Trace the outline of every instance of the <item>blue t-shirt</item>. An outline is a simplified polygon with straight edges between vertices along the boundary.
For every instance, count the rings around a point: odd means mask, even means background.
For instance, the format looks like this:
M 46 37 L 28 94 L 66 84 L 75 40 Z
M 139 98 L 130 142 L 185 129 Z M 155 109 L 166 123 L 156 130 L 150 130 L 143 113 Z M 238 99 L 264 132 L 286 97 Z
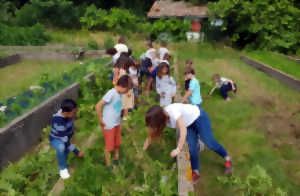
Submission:
M 198 81 L 196 78 L 192 78 L 189 85 L 189 89 L 187 89 L 192 91 L 191 97 L 190 95 L 189 99 L 190 103 L 193 105 L 200 105 L 202 102 L 202 98 L 200 92 L 200 86 Z
M 122 106 L 122 96 L 113 88 L 106 93 L 102 99 L 103 100 L 107 103 L 103 106 L 103 121 L 106 125 L 103 129 L 108 130 L 120 125 L 120 121 Z

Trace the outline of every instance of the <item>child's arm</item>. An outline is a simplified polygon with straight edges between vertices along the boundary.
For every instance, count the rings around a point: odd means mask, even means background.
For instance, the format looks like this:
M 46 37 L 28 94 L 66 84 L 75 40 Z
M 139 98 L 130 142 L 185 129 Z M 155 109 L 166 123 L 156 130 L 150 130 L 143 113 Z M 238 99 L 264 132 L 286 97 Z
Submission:
M 116 85 L 118 80 L 120 71 L 119 68 L 115 68 L 114 71 L 113 84 Z
M 217 87 L 218 86 L 214 86 L 209 93 L 209 96 L 211 96 Z
M 146 149 L 150 146 L 151 142 L 151 138 L 152 137 L 148 136 L 145 141 L 144 143 L 143 150 L 148 150 Z
M 184 122 L 182 117 L 179 117 L 177 121 L 176 122 L 178 129 L 179 127 L 180 134 L 178 142 L 177 147 L 176 149 L 172 150 L 171 155 L 172 157 L 176 157 L 180 152 L 181 151 L 186 140 L 187 130 L 187 129 Z
M 193 91 L 191 90 L 190 90 L 186 91 L 186 92 L 183 98 L 182 97 L 182 102 L 184 102 L 192 95 Z
M 103 121 L 102 118 L 102 109 L 104 104 L 105 104 L 107 103 L 103 100 L 101 100 L 97 103 L 96 107 L 96 111 L 98 118 L 99 125 L 100 125 L 103 130 L 106 125 Z
M 232 80 L 228 80 L 229 83 L 231 84 L 233 92 L 235 89 L 234 82 Z

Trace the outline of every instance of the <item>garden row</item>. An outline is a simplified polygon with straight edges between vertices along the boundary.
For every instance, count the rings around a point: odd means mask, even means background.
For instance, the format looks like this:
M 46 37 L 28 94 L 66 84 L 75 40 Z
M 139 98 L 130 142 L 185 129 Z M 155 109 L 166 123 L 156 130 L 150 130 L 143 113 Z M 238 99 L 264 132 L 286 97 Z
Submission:
M 147 134 L 144 122 L 144 114 L 150 105 L 155 104 L 151 97 L 142 97 L 146 101 L 148 106 L 142 106 L 131 114 L 131 118 L 123 124 L 122 139 L 122 147 L 120 150 L 120 166 L 114 167 L 113 171 L 108 171 L 105 165 L 103 152 L 104 146 L 104 141 L 98 125 L 94 106 L 107 90 L 111 88 L 112 84 L 109 78 L 110 69 L 106 67 L 100 67 L 95 64 L 90 66 L 90 70 L 95 74 L 94 80 L 82 80 L 80 86 L 80 97 L 77 101 L 79 105 L 78 120 L 76 121 L 75 142 L 79 147 L 86 142 L 86 138 L 94 132 L 98 134 L 96 143 L 89 148 L 85 153 L 84 159 L 78 159 L 72 155 L 69 159 L 71 166 L 75 168 L 75 172 L 70 179 L 64 182 L 64 190 L 60 195 L 159 195 L 177 195 L 177 171 L 175 159 L 173 159 L 168 155 L 174 145 L 175 147 L 175 131 L 167 130 L 164 135 L 164 140 L 158 142 L 154 148 L 150 148 L 148 152 L 142 151 L 142 146 Z M 47 195 L 59 177 L 58 172 L 58 166 L 52 164 L 56 161 L 55 150 L 49 147 L 48 136 L 50 128 L 46 128 L 43 133 L 42 141 L 34 151 L 23 158 L 18 162 L 10 165 L 2 171 L 0 178 L 0 195 Z
M 2 127 L 17 117 L 23 114 L 30 109 L 46 100 L 55 94 L 62 89 L 75 82 L 79 80 L 90 72 L 90 68 L 96 63 L 90 60 L 90 62 L 75 68 L 69 72 L 64 74 L 59 77 L 51 77 L 46 73 L 42 75 L 39 84 L 40 88 L 37 88 L 32 90 L 28 90 L 14 97 L 7 99 L 6 103 L 0 103 L 0 107 L 5 105 L 7 107 L 5 111 L 0 113 L 0 127 Z M 101 59 L 100 62 L 104 63 L 109 61 L 109 59 Z

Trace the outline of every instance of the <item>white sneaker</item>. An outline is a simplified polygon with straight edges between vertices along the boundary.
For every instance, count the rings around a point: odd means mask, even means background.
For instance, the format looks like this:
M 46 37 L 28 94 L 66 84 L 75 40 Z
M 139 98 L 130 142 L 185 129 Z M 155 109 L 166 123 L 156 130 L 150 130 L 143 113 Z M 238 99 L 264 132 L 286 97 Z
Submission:
M 63 179 L 67 179 L 71 176 L 70 175 L 68 171 L 68 169 L 62 169 L 64 170 L 60 170 L 60 177 Z

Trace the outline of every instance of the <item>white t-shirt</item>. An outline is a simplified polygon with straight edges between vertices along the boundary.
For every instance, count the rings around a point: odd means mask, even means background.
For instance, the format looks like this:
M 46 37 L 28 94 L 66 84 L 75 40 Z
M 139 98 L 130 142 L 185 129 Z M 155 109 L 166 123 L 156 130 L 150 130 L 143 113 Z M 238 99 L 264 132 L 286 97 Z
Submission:
M 227 85 L 229 83 L 229 79 L 222 77 L 220 78 L 220 82 L 216 82 L 216 86 L 219 87 L 224 86 L 222 85 Z
M 160 60 L 164 60 L 163 59 L 165 55 L 165 54 L 169 54 L 169 50 L 167 48 L 163 47 L 161 48 L 160 48 L 158 52 L 160 56 Z
M 117 53 L 121 54 L 122 52 L 127 53 L 128 51 L 128 47 L 124 44 L 119 43 L 114 46 L 114 47 L 117 51 Z
M 157 51 L 153 48 L 148 49 L 145 53 L 145 57 L 147 58 L 150 58 L 152 60 L 153 59 L 152 54 L 153 53 L 155 53 Z
M 189 104 L 175 103 L 165 107 L 164 109 L 168 114 L 170 118 L 170 122 L 167 123 L 167 126 L 171 128 L 177 128 L 176 121 L 180 118 L 178 117 L 182 117 L 186 127 L 190 126 L 200 115 L 200 111 L 198 107 L 198 106 L 193 105 Z

